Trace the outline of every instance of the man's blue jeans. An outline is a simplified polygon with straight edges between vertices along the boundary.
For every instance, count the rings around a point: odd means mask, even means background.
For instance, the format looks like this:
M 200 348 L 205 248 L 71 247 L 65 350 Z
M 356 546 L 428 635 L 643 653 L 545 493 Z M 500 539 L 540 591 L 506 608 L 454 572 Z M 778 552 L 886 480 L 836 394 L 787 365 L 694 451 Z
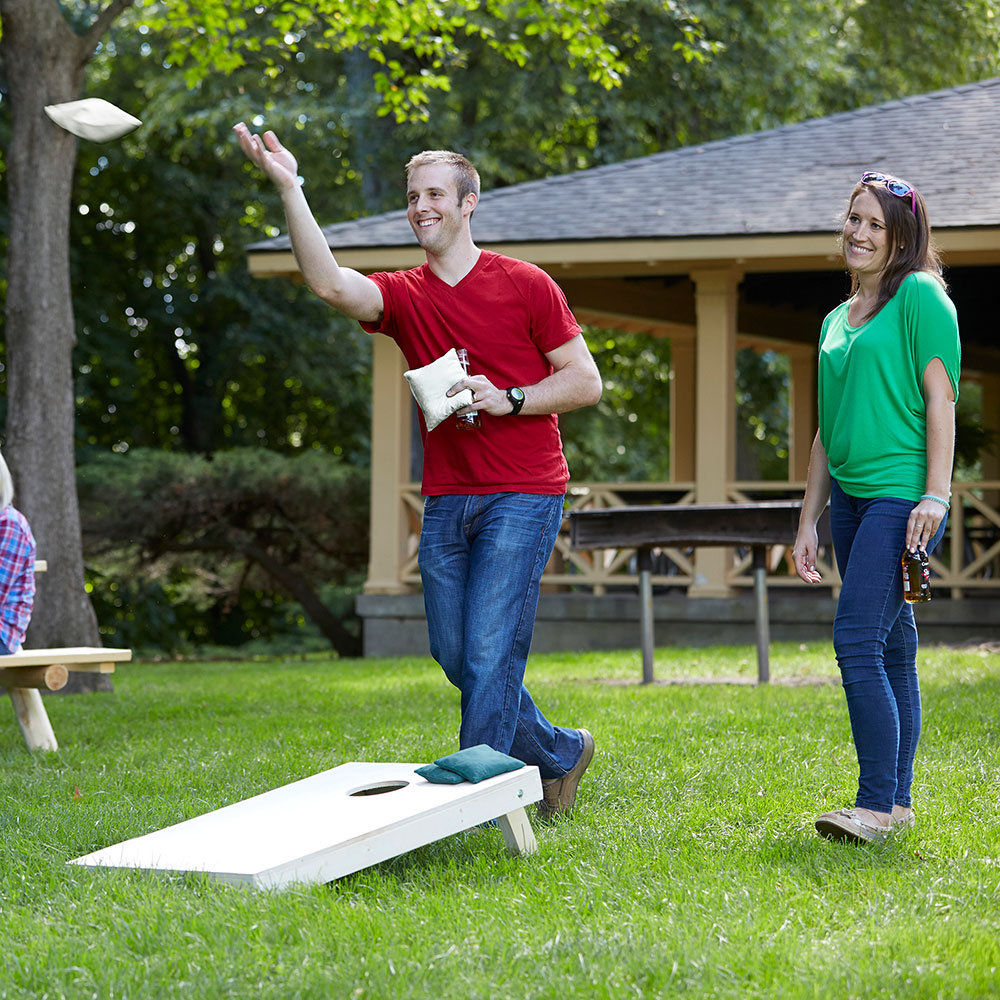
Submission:
M 563 496 L 515 493 L 481 495 L 448 495 L 426 497 L 419 552 L 431 653 L 461 693 L 460 748 L 483 744 L 539 767 L 541 778 L 561 778 L 579 760 L 583 745 L 579 731 L 553 726 L 538 710 L 523 683 L 537 607 L 541 575 L 550 556 L 562 521 Z
M 859 783 L 855 806 L 890 813 L 894 804 L 909 807 L 914 758 L 921 728 L 921 705 L 916 663 L 918 640 L 912 607 L 903 601 L 901 567 L 908 518 L 915 502 L 898 498 L 856 498 L 845 493 L 834 479 L 832 483 L 830 527 L 838 566 L 843 581 L 834 624 L 834 645 L 842 677 L 859 764 Z M 946 517 L 927 548 L 932 551 L 944 532 Z

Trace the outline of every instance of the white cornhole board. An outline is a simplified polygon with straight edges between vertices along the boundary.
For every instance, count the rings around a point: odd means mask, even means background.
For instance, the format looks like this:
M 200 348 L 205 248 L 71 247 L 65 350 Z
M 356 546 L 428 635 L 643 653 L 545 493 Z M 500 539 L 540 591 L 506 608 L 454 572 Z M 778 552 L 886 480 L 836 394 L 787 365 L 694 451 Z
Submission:
M 69 864 L 203 874 L 225 882 L 273 889 L 296 883 L 325 883 L 496 818 L 509 851 L 530 854 L 537 846 L 524 807 L 543 798 L 538 768 L 529 766 L 476 783 L 434 784 L 414 772 L 421 764 L 351 762 L 146 835 L 73 859 Z M 388 786 L 393 790 L 373 792 Z

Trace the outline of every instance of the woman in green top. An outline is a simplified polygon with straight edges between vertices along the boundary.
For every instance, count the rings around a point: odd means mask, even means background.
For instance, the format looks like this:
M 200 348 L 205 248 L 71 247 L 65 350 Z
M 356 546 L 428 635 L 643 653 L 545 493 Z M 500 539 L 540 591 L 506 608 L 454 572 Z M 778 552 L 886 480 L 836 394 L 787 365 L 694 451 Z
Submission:
M 793 555 L 797 574 L 808 583 L 817 583 L 817 522 L 829 499 L 831 532 L 842 585 L 834 626 L 834 644 L 846 696 L 859 763 L 859 784 L 854 808 L 821 814 L 815 826 L 823 836 L 860 842 L 879 840 L 893 829 L 914 823 L 910 792 L 921 718 L 916 662 L 917 634 L 911 605 L 903 602 L 901 560 L 903 550 L 931 552 L 943 533 L 949 507 L 954 445 L 954 405 L 958 392 L 960 349 L 955 309 L 946 292 L 939 259 L 932 246 L 925 202 L 912 185 L 887 175 L 866 172 L 852 191 L 842 231 L 842 251 L 852 279 L 851 297 L 825 317 L 819 344 L 819 429 L 812 447 L 806 489 Z

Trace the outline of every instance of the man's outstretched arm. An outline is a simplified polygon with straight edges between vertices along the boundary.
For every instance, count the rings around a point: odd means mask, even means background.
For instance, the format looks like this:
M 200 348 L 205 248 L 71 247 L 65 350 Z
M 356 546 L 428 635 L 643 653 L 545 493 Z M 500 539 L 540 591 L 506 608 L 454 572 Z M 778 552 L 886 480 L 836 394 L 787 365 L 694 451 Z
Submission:
M 291 153 L 283 147 L 273 132 L 265 132 L 263 138 L 251 132 L 242 121 L 233 127 L 241 147 L 248 158 L 265 172 L 280 192 L 293 252 L 306 283 L 319 297 L 344 314 L 359 321 L 378 322 L 383 314 L 383 300 L 378 286 L 363 274 L 350 268 L 340 267 L 328 246 L 325 238 L 310 209 L 297 176 L 297 162 Z

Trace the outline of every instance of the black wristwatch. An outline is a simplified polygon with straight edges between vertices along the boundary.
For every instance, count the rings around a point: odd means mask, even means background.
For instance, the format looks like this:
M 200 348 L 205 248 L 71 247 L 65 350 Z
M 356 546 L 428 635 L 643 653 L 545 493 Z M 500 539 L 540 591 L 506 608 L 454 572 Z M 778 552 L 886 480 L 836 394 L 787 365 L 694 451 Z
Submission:
M 506 394 L 508 399 L 511 403 L 513 408 L 508 415 L 513 416 L 518 415 L 525 402 L 525 395 L 522 389 L 515 387 L 506 389 Z

